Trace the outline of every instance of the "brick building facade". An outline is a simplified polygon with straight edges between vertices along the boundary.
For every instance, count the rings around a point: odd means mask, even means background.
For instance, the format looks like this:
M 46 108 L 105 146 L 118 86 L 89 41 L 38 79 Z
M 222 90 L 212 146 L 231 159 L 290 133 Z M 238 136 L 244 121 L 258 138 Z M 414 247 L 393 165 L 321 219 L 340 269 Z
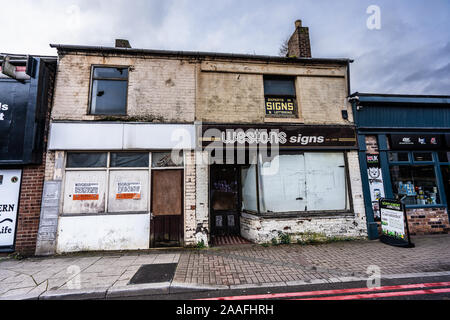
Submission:
M 162 246 L 193 246 L 214 243 L 215 236 L 241 236 L 259 244 L 278 236 L 278 232 L 285 232 L 294 238 L 306 233 L 320 233 L 328 236 L 367 236 L 352 110 L 347 100 L 349 94 L 349 59 L 313 59 L 304 55 L 290 57 L 142 50 L 128 47 L 106 47 L 51 45 L 58 50 L 59 59 L 47 154 L 41 222 L 36 253 L 40 255 L 88 250 L 127 250 Z M 283 169 L 295 171 L 299 193 L 306 193 L 302 183 L 307 184 L 308 195 L 289 195 L 292 207 L 284 207 L 288 212 L 271 212 L 270 206 L 279 206 L 269 195 L 257 205 L 259 209 L 243 208 L 245 202 L 251 207 L 252 194 L 257 189 L 250 177 L 257 166 L 249 162 L 221 167 L 212 161 L 204 135 L 208 128 L 239 131 L 242 126 L 274 137 L 277 131 L 284 142 L 286 136 L 292 154 L 281 155 L 283 161 L 307 162 L 309 167 Z M 238 174 L 232 182 L 236 198 L 231 198 L 220 171 Z M 291 44 L 301 50 L 309 35 L 298 22 L 295 33 L 306 34 L 306 38 Z M 323 197 L 336 187 L 331 206 Z M 182 155 L 183 163 L 175 163 L 172 152 Z M 235 199 L 234 212 L 224 212 Z M 243 185 L 244 171 L 250 184 Z M 322 163 L 323 167 L 314 167 L 314 163 Z M 290 178 L 287 176 L 280 177 L 280 182 Z M 284 188 L 282 183 L 276 192 Z
M 1 251 L 18 253 L 24 255 L 33 255 L 35 252 L 40 220 L 41 203 L 45 169 L 45 163 L 50 111 L 53 95 L 53 87 L 56 68 L 56 57 L 29 57 L 18 55 L 6 55 L 15 69 L 14 74 L 0 75 L 0 99 L 3 104 L 8 104 L 1 121 L 7 126 L 1 126 L 3 140 L 1 145 L 0 166 L 1 185 L 0 204 L 13 203 L 17 200 L 17 210 L 10 215 L 2 217 L 2 226 L 6 225 L 8 219 L 13 220 L 12 227 L 14 237 L 10 238 L 8 243 L 4 243 Z M 16 178 L 18 182 L 11 184 L 7 177 L 12 179 Z M 18 194 L 9 192 L 14 185 Z M 16 92 L 12 96 L 11 92 Z
M 355 93 L 351 98 L 357 126 L 360 144 L 360 162 L 370 239 L 377 239 L 381 234 L 381 221 L 378 199 L 384 198 L 401 200 L 406 207 L 410 235 L 447 234 L 450 230 L 448 205 L 450 197 L 450 137 L 449 130 L 450 100 L 448 96 L 426 96 Z

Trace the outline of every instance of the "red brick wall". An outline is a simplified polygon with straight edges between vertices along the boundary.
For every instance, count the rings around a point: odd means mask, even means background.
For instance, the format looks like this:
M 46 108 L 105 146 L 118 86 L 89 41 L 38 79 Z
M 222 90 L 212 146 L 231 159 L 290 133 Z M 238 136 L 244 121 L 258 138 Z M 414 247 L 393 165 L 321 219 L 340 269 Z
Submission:
M 20 196 L 19 205 L 18 222 L 16 234 L 16 252 L 25 255 L 33 255 L 35 251 L 40 218 L 41 201 L 42 197 L 44 179 L 45 169 L 45 153 L 43 164 L 36 166 L 27 166 L 23 167 L 21 192 Z
M 46 154 L 50 117 L 53 100 L 53 92 L 55 76 L 54 66 L 48 65 L 50 71 L 49 76 L 49 83 L 47 95 L 47 112 L 45 116 L 44 141 L 44 148 L 42 164 L 38 165 L 23 166 L 21 191 L 19 201 L 18 219 L 16 233 L 15 252 L 24 255 L 34 255 L 35 253 L 37 238 L 39 227 L 42 196 L 44 183 Z
M 446 208 L 434 208 L 430 209 L 426 208 L 427 209 L 413 209 L 407 211 L 408 218 L 410 231 L 411 235 L 417 235 L 440 234 L 445 234 L 450 232 L 450 228 L 449 217 Z
M 449 217 L 446 208 L 422 208 L 420 209 L 413 209 L 407 210 L 408 222 L 409 231 L 411 236 L 417 235 L 450 234 L 450 226 Z M 378 231 L 381 236 L 382 233 L 381 223 L 378 223 Z

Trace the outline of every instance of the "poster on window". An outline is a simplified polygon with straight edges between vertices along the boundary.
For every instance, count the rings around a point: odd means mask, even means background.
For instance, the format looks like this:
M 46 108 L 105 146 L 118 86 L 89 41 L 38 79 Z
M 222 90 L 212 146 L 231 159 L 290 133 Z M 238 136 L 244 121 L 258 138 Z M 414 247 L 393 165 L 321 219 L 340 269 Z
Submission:
M 99 200 L 99 184 L 97 183 L 75 183 L 73 198 L 74 201 L 95 201 Z
M 117 185 L 117 189 L 116 200 L 140 200 L 141 198 L 141 183 L 137 183 L 119 182 Z
M 370 192 L 371 199 L 374 216 L 375 221 L 379 221 L 381 220 L 379 204 L 380 199 L 385 198 L 385 194 L 384 187 L 382 171 L 380 163 L 378 154 L 369 154 L 367 156 L 368 176 Z
M 407 223 L 407 217 L 405 211 L 404 205 L 400 201 L 396 200 L 385 199 L 381 199 L 380 202 L 381 224 L 382 228 L 382 236 L 380 237 L 381 241 L 387 244 L 395 246 L 410 247 L 415 246 L 411 243 Z
M 290 98 L 266 98 L 265 104 L 266 114 L 267 115 L 291 116 L 295 116 L 296 114 L 296 105 L 294 99 Z
M 16 225 L 18 209 L 21 178 L 22 173 L 21 170 L 0 170 L 0 245 L 0 249 L 12 250 L 14 246 L 16 229 Z

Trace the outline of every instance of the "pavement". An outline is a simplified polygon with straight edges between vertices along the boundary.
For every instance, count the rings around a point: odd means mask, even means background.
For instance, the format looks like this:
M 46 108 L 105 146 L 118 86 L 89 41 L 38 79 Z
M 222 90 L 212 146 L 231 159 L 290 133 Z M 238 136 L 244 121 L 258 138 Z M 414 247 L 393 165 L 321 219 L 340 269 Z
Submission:
M 315 284 L 327 284 L 366 281 L 375 272 L 380 273 L 382 279 L 393 279 L 450 275 L 450 235 L 412 237 L 416 247 L 411 249 L 391 247 L 380 242 L 367 240 L 339 242 L 317 245 L 288 245 L 265 247 L 257 245 L 246 245 L 198 250 L 194 249 L 160 250 L 136 252 L 85 253 L 51 257 L 38 257 L 19 260 L 8 258 L 0 258 L 0 300 L 12 300 L 111 299 L 149 297 L 180 293 L 259 288 L 290 287 Z M 158 283 L 132 285 L 128 283 L 142 266 L 156 264 L 178 264 L 172 280 Z

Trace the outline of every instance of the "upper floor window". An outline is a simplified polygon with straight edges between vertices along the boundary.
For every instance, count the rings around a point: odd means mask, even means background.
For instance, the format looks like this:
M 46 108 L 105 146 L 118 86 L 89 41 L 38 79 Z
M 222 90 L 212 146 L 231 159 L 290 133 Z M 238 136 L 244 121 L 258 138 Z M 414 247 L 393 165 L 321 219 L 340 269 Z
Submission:
M 295 79 L 291 77 L 264 77 L 265 104 L 266 116 L 273 117 L 298 117 L 296 96 L 295 83 Z
M 126 115 L 128 83 L 128 76 L 129 72 L 128 67 L 104 67 L 94 66 L 92 72 L 91 95 L 91 99 L 90 114 L 95 115 Z

